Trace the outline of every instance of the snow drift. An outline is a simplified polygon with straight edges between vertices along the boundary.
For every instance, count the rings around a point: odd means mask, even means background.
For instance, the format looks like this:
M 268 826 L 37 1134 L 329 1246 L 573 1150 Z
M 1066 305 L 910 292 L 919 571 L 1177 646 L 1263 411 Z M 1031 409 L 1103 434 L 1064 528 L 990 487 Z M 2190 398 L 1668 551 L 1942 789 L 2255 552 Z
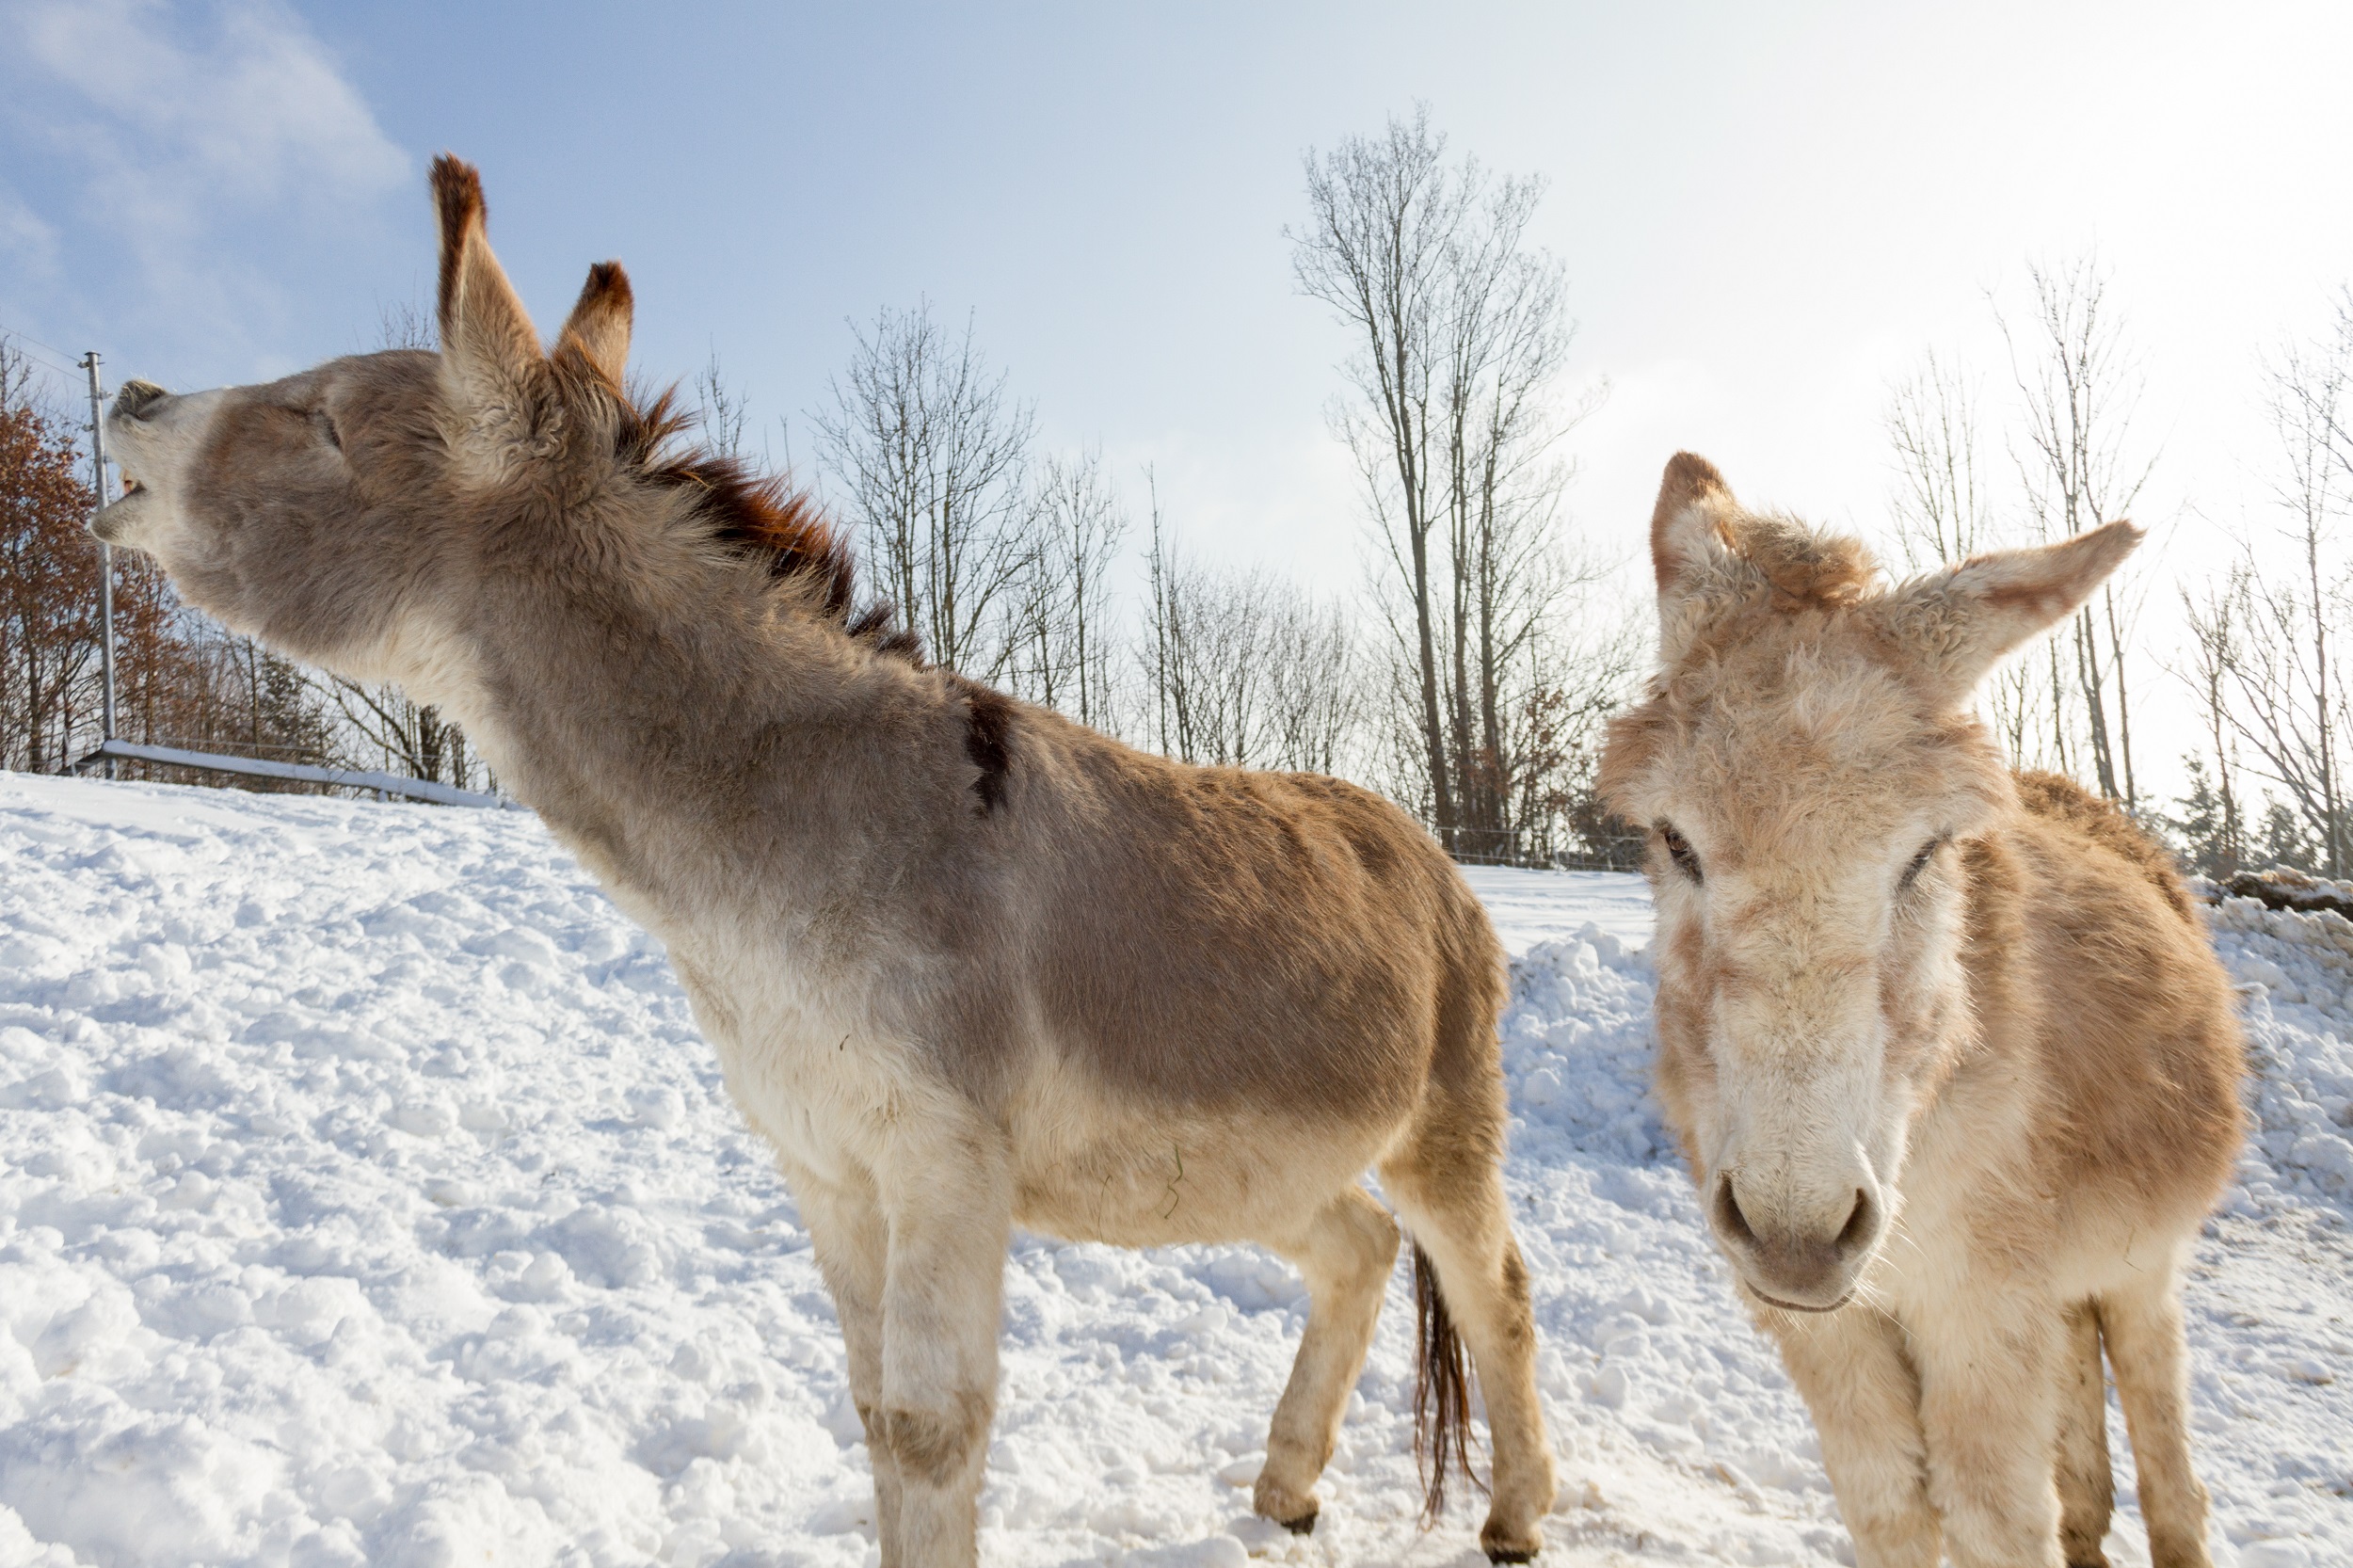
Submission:
M 873 1560 L 867 1475 L 834 1321 L 789 1195 L 732 1110 L 663 958 L 529 817 L 0 776 L 0 1564 L 866 1564 Z M 1475 872 L 1517 960 L 1503 1037 L 1516 1115 L 1510 1179 L 1545 1341 L 1540 1371 L 1564 1478 L 1546 1560 L 1829 1563 L 1851 1559 L 1801 1406 L 1734 1302 L 1648 1096 L 1648 905 L 1635 878 Z M 1003 1381 L 984 1509 L 984 1551 L 994 1563 L 1478 1562 L 1471 1505 L 1422 1534 L 1410 1448 L 1410 1313 L 1393 1301 L 1329 1473 L 1319 1533 L 1299 1541 L 1248 1517 L 1248 1488 L 1305 1302 L 1289 1270 L 1247 1246 L 1133 1253 L 1022 1239 L 1007 1263 Z M 2214 917 L 2218 945 L 2245 987 L 2256 1068 L 2241 1177 L 2205 1234 L 2189 1290 L 2195 1416 L 2219 1562 L 2264 1568 L 2353 1561 L 2353 924 L 2233 901 Z M 2128 1500 L 2110 1554 L 2146 1561 Z

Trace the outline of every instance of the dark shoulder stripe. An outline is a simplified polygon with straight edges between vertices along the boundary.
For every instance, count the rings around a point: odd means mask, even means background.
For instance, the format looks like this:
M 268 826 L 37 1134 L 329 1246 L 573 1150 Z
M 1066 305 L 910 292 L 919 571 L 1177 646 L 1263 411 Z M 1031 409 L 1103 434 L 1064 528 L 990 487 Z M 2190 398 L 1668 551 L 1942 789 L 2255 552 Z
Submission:
M 984 815 L 992 812 L 1004 803 L 1010 763 L 1008 744 L 1016 715 L 1013 700 L 997 691 L 968 680 L 957 680 L 967 707 L 966 756 L 981 772 L 970 787 L 981 802 Z

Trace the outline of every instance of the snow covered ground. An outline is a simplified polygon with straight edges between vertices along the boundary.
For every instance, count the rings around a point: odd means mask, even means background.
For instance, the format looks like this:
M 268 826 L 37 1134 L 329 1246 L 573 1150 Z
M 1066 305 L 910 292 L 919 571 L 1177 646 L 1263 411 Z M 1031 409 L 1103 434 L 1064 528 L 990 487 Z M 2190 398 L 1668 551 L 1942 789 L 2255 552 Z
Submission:
M 790 1198 L 730 1109 L 664 963 L 529 816 L 0 776 L 0 1564 L 867 1564 L 868 1480 L 835 1325 Z M 1510 1178 L 1536 1286 L 1547 1412 L 1565 1476 L 1549 1562 L 1822 1563 L 1850 1559 L 1801 1404 L 1734 1304 L 1646 1096 L 1647 902 L 1634 878 L 1475 872 L 1517 959 L 1504 1044 L 1517 1114 Z M 1022 1240 L 1008 1263 L 1002 1398 L 984 1509 L 992 1564 L 1479 1563 L 1467 1502 L 1429 1535 L 1416 1529 L 1404 1302 L 1395 1294 L 1329 1476 L 1319 1533 L 1300 1542 L 1248 1519 L 1247 1488 L 1305 1305 L 1289 1272 L 1248 1247 L 1136 1254 Z M 2258 1130 L 2190 1284 L 2196 1420 L 2220 1563 L 2273 1568 L 2353 1562 L 2353 926 L 2233 904 L 2217 918 L 2220 945 L 2249 990 Z M 2146 1561 L 2129 1501 L 2111 1555 Z

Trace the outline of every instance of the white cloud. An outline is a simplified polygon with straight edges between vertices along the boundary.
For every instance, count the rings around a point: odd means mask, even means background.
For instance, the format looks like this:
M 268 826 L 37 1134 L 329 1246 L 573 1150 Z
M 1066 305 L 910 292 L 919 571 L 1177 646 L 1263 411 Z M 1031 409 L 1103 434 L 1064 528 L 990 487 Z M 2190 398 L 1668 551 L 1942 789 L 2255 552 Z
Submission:
M 370 197 L 408 178 L 409 161 L 383 134 L 368 107 L 298 16 L 272 0 L 226 0 L 195 27 L 175 25 L 175 13 L 157 0 L 53 0 L 22 8 L 17 16 L 26 59 L 84 100 L 99 130 L 117 150 L 119 167 L 162 199 L 273 202 L 313 195 Z
M 412 160 L 385 136 L 367 102 L 306 23 L 280 0 L 220 0 L 187 8 L 146 0 L 0 0 L 0 148 L 13 164 L 11 187 L 0 192 L 0 254 L 64 259 L 67 264 L 0 280 L 0 305 L 34 329 L 103 341 L 159 376 L 214 381 L 283 362 L 288 317 L 298 307 L 284 284 L 293 269 L 334 264 L 378 232 L 390 194 L 409 187 Z
M 11 265 L 26 273 L 54 274 L 57 264 L 57 236 L 55 228 L 40 217 L 8 185 L 0 183 L 0 255 L 8 258 Z

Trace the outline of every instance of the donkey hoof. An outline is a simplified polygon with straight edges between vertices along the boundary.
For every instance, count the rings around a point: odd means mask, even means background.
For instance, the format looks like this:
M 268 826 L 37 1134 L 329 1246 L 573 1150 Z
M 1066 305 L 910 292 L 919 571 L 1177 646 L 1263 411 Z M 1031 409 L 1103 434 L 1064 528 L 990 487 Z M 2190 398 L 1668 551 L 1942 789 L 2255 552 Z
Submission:
M 1481 1545 L 1490 1562 L 1497 1564 L 1519 1564 L 1530 1562 L 1538 1554 L 1543 1544 L 1541 1534 L 1533 1529 L 1522 1536 L 1517 1532 L 1505 1532 L 1491 1526 L 1481 1531 Z
M 1320 1507 L 1310 1509 L 1305 1512 L 1295 1517 L 1276 1521 L 1288 1531 L 1295 1535 L 1305 1536 L 1312 1533 L 1319 1518 Z

